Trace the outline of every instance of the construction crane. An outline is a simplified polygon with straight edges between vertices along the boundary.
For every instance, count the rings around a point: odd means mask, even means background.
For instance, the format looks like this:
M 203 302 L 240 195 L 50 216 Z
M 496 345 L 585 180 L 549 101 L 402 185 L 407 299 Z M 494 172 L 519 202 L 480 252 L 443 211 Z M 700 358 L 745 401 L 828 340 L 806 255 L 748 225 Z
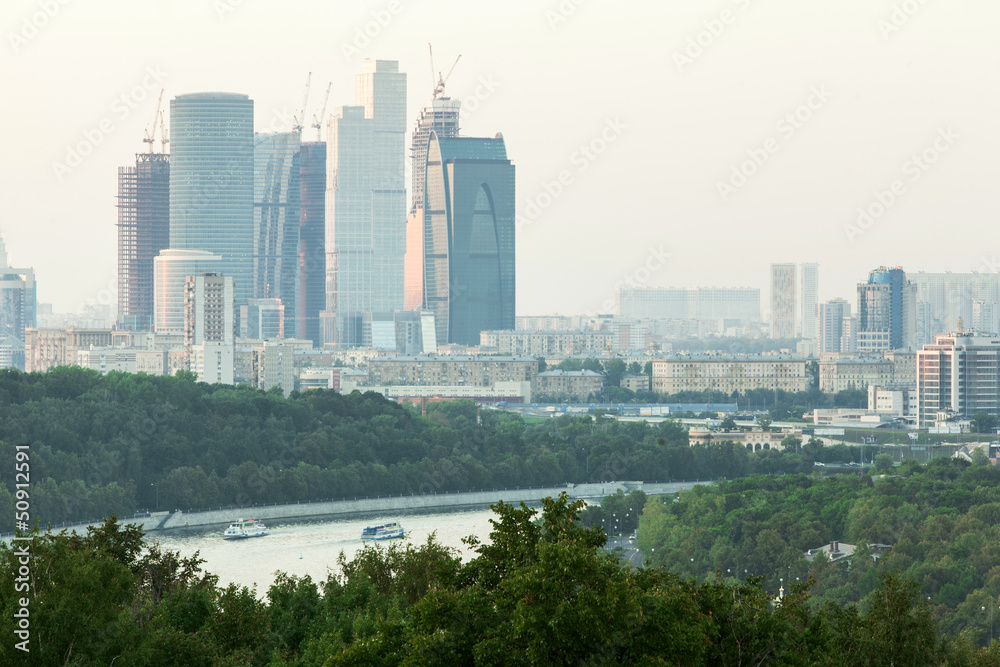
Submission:
M 160 115 L 161 143 L 161 153 L 166 154 L 166 144 L 169 143 L 168 135 L 167 130 L 165 126 L 164 115 L 164 111 L 160 110 Z
M 317 133 L 317 141 L 321 141 L 321 132 L 322 124 L 325 118 L 328 100 L 332 85 L 332 82 L 329 82 L 327 87 L 321 112 L 318 116 L 314 115 L 312 127 L 316 129 Z
M 311 78 L 311 73 L 309 71 L 305 88 L 303 95 L 302 101 L 295 115 L 293 115 L 293 124 L 292 131 L 299 132 L 303 129 L 304 125 L 302 124 L 305 119 L 306 107 L 309 93 Z
M 164 90 L 162 88 L 157 103 L 157 107 L 151 125 L 144 130 L 144 135 L 143 142 L 149 144 L 149 153 L 153 153 L 154 149 L 155 135 L 156 131 L 157 121 L 160 120 L 162 125 L 161 107 Z
M 461 54 L 458 56 L 446 76 L 442 76 L 440 72 L 438 72 L 438 78 L 436 82 L 434 82 L 434 73 L 435 71 L 433 59 L 433 53 L 431 44 L 429 43 L 429 48 L 432 76 L 432 82 L 434 86 L 433 93 L 433 99 L 438 99 L 438 97 L 443 95 L 446 83 L 458 62 L 461 57 Z

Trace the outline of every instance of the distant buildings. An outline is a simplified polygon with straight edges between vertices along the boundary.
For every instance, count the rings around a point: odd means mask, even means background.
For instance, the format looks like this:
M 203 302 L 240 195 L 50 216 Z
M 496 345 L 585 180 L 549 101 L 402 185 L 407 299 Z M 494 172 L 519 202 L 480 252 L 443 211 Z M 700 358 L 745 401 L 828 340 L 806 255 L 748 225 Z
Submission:
M 341 347 L 361 346 L 363 313 L 403 310 L 403 263 L 406 240 L 406 212 L 404 166 L 406 75 L 399 72 L 396 61 L 364 60 L 362 72 L 356 76 L 356 106 L 339 107 L 328 125 L 327 158 L 326 244 L 327 298 L 326 308 L 321 315 L 324 344 Z
M 882 267 L 871 272 L 867 282 L 858 284 L 858 307 L 859 327 L 857 335 L 857 353 L 869 355 L 885 351 L 916 346 L 917 320 L 916 300 L 917 288 L 907 280 L 903 269 Z
M 993 272 L 965 273 L 938 273 L 910 272 L 907 277 L 917 290 L 917 300 L 924 309 L 921 319 L 926 320 L 926 324 L 921 329 L 921 334 L 937 334 L 955 330 L 960 317 L 966 326 L 985 333 L 1000 333 L 1000 324 L 996 321 L 1000 314 L 1000 274 Z M 929 338 L 918 343 L 929 343 L 933 339 Z
M 760 290 L 756 288 L 639 288 L 621 287 L 617 294 L 618 312 L 621 317 L 654 320 L 695 320 L 702 322 L 732 321 L 738 326 L 760 321 Z
M 45 372 L 57 366 L 72 365 L 77 364 L 77 352 L 95 347 L 104 347 L 112 344 L 112 330 L 71 329 L 42 329 L 28 328 L 25 333 L 25 371 L 30 372 Z
M 284 338 L 286 331 L 285 313 L 287 309 L 280 299 L 251 299 L 246 306 L 240 306 L 240 337 L 254 339 L 271 339 Z
M 513 355 L 544 356 L 548 357 L 577 355 L 589 353 L 602 353 L 611 348 L 614 336 L 610 331 L 528 331 L 490 330 L 481 332 L 480 345 L 504 355 Z
M 185 312 L 185 285 L 188 277 L 208 273 L 219 274 L 224 263 L 221 256 L 200 250 L 184 250 L 172 248 L 162 250 L 158 256 L 154 258 L 154 288 L 155 294 L 154 329 L 155 333 L 180 333 L 184 332 Z
M 370 385 L 430 385 L 445 386 L 449 385 L 487 387 L 499 382 L 531 382 L 538 371 L 538 361 L 530 357 L 487 356 L 483 357 L 457 356 L 387 356 L 374 358 L 369 361 Z
M 26 329 L 37 327 L 37 297 L 34 270 L 30 268 L 16 268 L 10 266 L 8 256 L 2 238 L 0 238 L 0 344 L 4 349 L 0 354 L 0 368 L 9 367 L 23 368 L 23 347 L 26 341 Z
M 170 140 L 169 237 L 171 250 L 209 252 L 219 257 L 219 264 L 211 270 L 233 278 L 236 307 L 245 304 L 254 293 L 254 168 L 253 101 L 243 94 L 210 92 L 178 95 L 170 103 Z
M 917 353 L 917 400 L 918 426 L 922 428 L 933 426 L 944 417 L 969 418 L 980 412 L 1000 417 L 1000 337 L 984 335 L 954 333 L 936 335 L 934 343 L 925 345 Z
M 771 264 L 771 338 L 788 339 L 796 337 L 795 317 L 796 299 L 796 264 Z
M 801 279 L 800 290 L 801 299 L 800 316 L 801 325 L 800 330 L 801 339 L 814 340 L 819 337 L 818 282 L 818 263 L 805 263 L 800 265 L 800 275 Z
M 424 309 L 435 313 L 438 343 L 478 344 L 482 330 L 514 329 L 515 307 L 514 213 L 515 191 L 514 168 L 507 156 L 503 138 L 444 138 L 432 132 L 427 157 L 424 228 Z
M 603 390 L 604 376 L 591 370 L 572 371 L 552 370 L 538 373 L 533 380 L 532 392 L 535 397 L 542 395 L 564 401 L 585 401 Z
M 234 384 L 234 282 L 232 277 L 209 274 L 186 277 L 185 292 L 184 344 L 190 358 L 190 368 L 198 377 L 199 381 L 210 383 Z
M 838 298 L 821 304 L 819 308 L 819 341 L 818 354 L 826 353 L 853 354 L 856 348 L 856 331 L 852 331 L 851 310 L 850 302 Z
M 717 391 L 726 396 L 758 389 L 793 392 L 805 391 L 808 387 L 809 379 L 805 369 L 806 361 L 785 355 L 730 355 L 693 354 L 689 355 L 673 355 L 665 359 L 653 359 L 652 364 L 652 391 L 659 393 L 673 394 L 686 391 Z
M 326 307 L 326 259 L 325 236 L 326 168 L 326 142 L 305 142 L 300 145 L 299 170 L 300 189 L 299 202 L 298 292 L 296 321 L 297 329 L 296 338 L 312 340 L 315 346 L 322 346 L 322 337 L 320 331 L 320 313 Z
M 434 317 L 432 312 L 400 311 L 383 313 L 364 313 L 362 320 L 362 347 L 385 351 L 390 351 L 402 355 L 413 355 L 436 354 L 438 350 Z
M 169 181 L 170 171 L 169 154 L 148 152 L 136 154 L 135 165 L 119 168 L 117 204 L 118 212 L 118 306 L 117 321 L 119 328 L 140 331 L 152 330 L 154 322 L 154 257 L 169 244 Z

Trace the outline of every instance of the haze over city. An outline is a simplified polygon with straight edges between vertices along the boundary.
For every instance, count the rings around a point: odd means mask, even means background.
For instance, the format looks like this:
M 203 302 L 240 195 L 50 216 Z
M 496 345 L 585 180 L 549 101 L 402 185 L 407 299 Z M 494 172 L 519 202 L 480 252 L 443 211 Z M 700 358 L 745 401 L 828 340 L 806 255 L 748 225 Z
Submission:
M 446 71 L 462 54 L 446 87 L 462 103 L 462 135 L 483 137 L 502 132 L 517 173 L 517 314 L 598 312 L 614 297 L 616 284 L 628 278 L 650 286 L 759 286 L 766 305 L 770 262 L 819 262 L 819 298 L 853 297 L 855 286 L 877 265 L 901 265 L 908 271 L 996 271 L 992 244 L 981 239 L 996 217 L 993 170 L 1000 147 L 998 76 L 1000 53 L 994 31 L 1000 7 L 986 0 L 954 4 L 849 0 L 834 4 L 745 0 L 679 7 L 650 2 L 509 2 L 499 6 L 452 2 L 396 3 L 299 2 L 279 5 L 251 0 L 72 3 L 6 2 L 1 71 L 5 85 L 4 217 L 0 229 L 14 265 L 35 267 L 39 300 L 69 312 L 94 299 L 114 303 L 116 260 L 116 173 L 147 147 L 141 142 L 163 87 L 165 102 L 177 95 L 205 91 L 243 92 L 254 100 L 256 131 L 287 131 L 312 71 L 307 119 L 318 112 L 328 82 L 332 83 L 328 111 L 353 101 L 354 78 L 364 58 L 397 59 L 408 80 L 406 115 L 410 126 L 431 95 L 433 82 L 426 44 L 435 45 L 435 69 Z M 94 149 L 66 171 L 70 152 L 89 141 Z M 886 213 L 858 223 L 859 206 L 878 213 L 880 199 Z M 665 253 L 670 258 L 648 274 L 640 268 Z

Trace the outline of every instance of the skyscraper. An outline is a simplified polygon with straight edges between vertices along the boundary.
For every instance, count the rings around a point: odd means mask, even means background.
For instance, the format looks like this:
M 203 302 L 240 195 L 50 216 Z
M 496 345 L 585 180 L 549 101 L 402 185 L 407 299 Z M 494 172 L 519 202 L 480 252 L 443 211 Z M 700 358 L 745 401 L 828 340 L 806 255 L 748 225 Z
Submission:
M 859 327 L 857 338 L 858 353 L 869 354 L 915 346 L 917 330 L 916 301 L 917 286 L 907 280 L 905 272 L 900 267 L 892 268 L 881 267 L 869 273 L 868 282 L 858 284 L 858 305 Z
M 184 323 L 185 347 L 189 355 L 190 370 L 196 374 L 200 382 L 234 384 L 234 282 L 232 277 L 213 274 L 186 276 L 184 287 Z
M 362 73 L 356 76 L 356 106 L 339 107 L 328 125 L 327 160 L 326 244 L 327 254 L 326 310 L 321 314 L 324 344 L 345 347 L 361 345 L 362 336 L 362 313 L 401 310 L 403 306 L 403 268 L 406 214 L 404 162 L 406 78 L 395 61 L 365 60 Z
M 801 323 L 801 337 L 810 340 L 818 339 L 818 263 L 805 263 L 800 265 L 801 291 L 801 307 L 800 311 Z
M 323 345 L 320 330 L 320 312 L 324 310 L 326 302 L 326 289 L 325 208 L 326 194 L 326 142 L 307 142 L 301 144 L 299 163 L 300 201 L 298 268 L 299 287 L 296 318 L 297 330 L 296 337 L 311 340 L 316 347 Z
M 153 258 L 169 244 L 169 187 L 170 165 L 167 153 L 137 153 L 135 165 L 119 168 L 118 189 L 118 308 L 117 321 L 120 328 L 139 331 L 150 331 L 153 327 L 154 295 Z
M 430 104 L 422 109 L 413 131 L 411 143 L 411 205 L 406 224 L 406 250 L 404 262 L 404 307 L 407 311 L 421 307 L 423 300 L 423 231 L 425 174 L 427 153 L 431 132 L 436 133 L 439 138 L 451 138 L 459 136 L 459 123 L 461 102 L 447 97 L 435 97 Z
M 820 304 L 819 331 L 819 342 L 818 353 L 847 353 L 851 351 L 846 336 L 850 332 L 845 330 L 845 320 L 849 321 L 851 316 L 851 307 L 848 301 L 839 298 Z
M 424 228 L 424 309 L 434 312 L 438 343 L 478 344 L 482 330 L 513 329 L 515 324 L 514 200 L 515 192 L 514 167 L 508 159 L 503 138 L 441 138 L 432 132 L 427 157 Z
M 280 299 L 286 314 L 286 325 L 294 332 L 298 284 L 300 217 L 300 132 L 294 132 L 254 135 L 254 268 L 255 286 L 253 299 Z
M 13 356 L 4 363 L 23 368 L 23 345 L 25 341 L 25 329 L 36 328 L 37 298 L 34 272 L 32 268 L 15 268 L 10 266 L 4 242 L 0 237 L 0 342 L 12 350 L 3 356 L 10 356 L 15 346 L 21 345 L 16 364 Z
M 794 338 L 796 334 L 795 319 L 796 293 L 796 264 L 771 264 L 771 337 L 778 339 Z
M 218 271 L 234 279 L 235 306 L 244 305 L 254 292 L 254 185 L 253 101 L 241 94 L 212 92 L 181 95 L 170 101 L 171 175 L 169 193 L 170 249 L 207 251 L 221 257 Z
M 923 428 L 934 425 L 938 412 L 949 412 L 956 416 L 970 418 L 980 411 L 995 416 L 1000 415 L 1000 337 L 959 333 L 937 334 L 933 344 L 926 344 L 917 353 L 917 373 L 918 427 Z

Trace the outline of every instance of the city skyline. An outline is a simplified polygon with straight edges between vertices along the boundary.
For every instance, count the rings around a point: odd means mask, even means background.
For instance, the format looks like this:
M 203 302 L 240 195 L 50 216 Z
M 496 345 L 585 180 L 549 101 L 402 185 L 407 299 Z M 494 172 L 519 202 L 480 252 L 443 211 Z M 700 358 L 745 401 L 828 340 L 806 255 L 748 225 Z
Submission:
M 331 81 L 330 109 L 352 101 L 353 76 L 364 57 L 394 59 L 411 75 L 405 114 L 408 127 L 431 98 L 433 81 L 425 48 L 432 41 L 441 53 L 435 69 L 446 70 L 457 53 L 464 54 L 448 84 L 448 93 L 463 102 L 463 135 L 485 137 L 501 130 L 518 162 L 518 315 L 601 311 L 619 280 L 635 276 L 655 250 L 672 256 L 643 283 L 650 286 L 747 285 L 766 288 L 768 264 L 786 259 L 824 265 L 818 301 L 850 297 L 857 280 L 875 265 L 902 265 L 907 272 L 996 272 L 989 246 L 930 246 L 911 231 L 947 220 L 954 235 L 972 234 L 995 217 L 989 170 L 1000 139 L 992 120 L 998 109 L 997 96 L 980 84 L 996 74 L 1000 51 L 987 28 L 1000 9 L 982 1 L 963 9 L 929 5 L 892 23 L 892 6 L 852 1 L 830 8 L 732 2 L 730 23 L 697 7 L 574 5 L 574 11 L 516 1 L 495 19 L 497 29 L 471 43 L 460 30 L 484 18 L 483 11 L 443 1 L 420 13 L 403 6 L 301 3 L 311 18 L 288 26 L 263 6 L 224 2 L 153 4 L 120 12 L 118 4 L 62 5 L 44 24 L 27 30 L 38 4 L 12 1 L 6 8 L 8 57 L 0 64 L 13 99 L 42 99 L 6 110 L 12 150 L 22 157 L 3 171 L 11 215 L 0 228 L 18 265 L 35 267 L 40 300 L 70 312 L 89 302 L 116 303 L 114 173 L 145 148 L 141 140 L 162 87 L 168 99 L 194 91 L 233 91 L 256 100 L 255 131 L 288 131 L 308 71 L 314 72 L 309 114 L 317 113 L 325 81 Z M 579 287 L 570 295 L 529 288 L 555 278 Z M 253 35 L 266 28 L 289 32 L 263 49 Z M 521 32 L 525 48 L 514 54 L 508 46 L 510 30 Z M 652 62 L 656 85 L 643 85 L 643 61 Z M 235 65 L 215 66 L 211 55 L 224 52 Z M 707 228 L 733 243 L 704 242 Z M 86 48 L 86 63 L 62 56 Z M 614 225 L 624 209 L 634 223 Z M 149 26 L 148 32 L 128 29 L 136 22 Z M 747 247 L 760 261 L 746 262 Z M 983 19 L 969 23 L 966 10 Z

